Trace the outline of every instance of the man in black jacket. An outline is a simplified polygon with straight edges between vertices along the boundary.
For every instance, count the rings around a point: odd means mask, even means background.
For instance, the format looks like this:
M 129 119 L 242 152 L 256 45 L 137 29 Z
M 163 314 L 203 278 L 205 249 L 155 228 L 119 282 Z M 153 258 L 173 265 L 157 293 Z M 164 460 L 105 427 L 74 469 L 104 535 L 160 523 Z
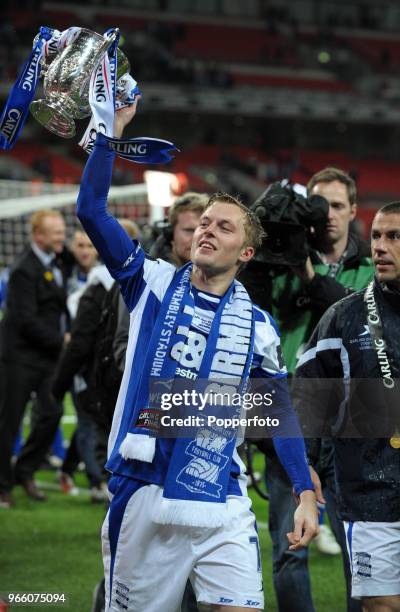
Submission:
M 61 482 L 64 487 L 64 491 L 73 486 L 73 475 L 76 468 L 76 451 L 85 464 L 86 472 L 91 488 L 91 499 L 95 502 L 104 501 L 105 492 L 103 487 L 104 477 L 103 468 L 106 458 L 102 463 L 98 450 L 99 438 L 105 438 L 104 446 L 108 437 L 122 375 L 115 364 L 111 350 L 117 322 L 119 291 L 105 266 L 101 265 L 92 268 L 88 275 L 85 290 L 80 292 L 76 301 L 77 312 L 72 324 L 70 341 L 66 346 L 59 359 L 52 384 L 52 394 L 60 403 L 66 393 L 73 386 L 74 378 L 79 375 L 79 391 L 75 389 L 75 404 L 78 420 L 76 432 L 76 449 L 69 448 L 62 467 Z M 128 219 L 119 220 L 133 240 L 137 237 L 139 230 L 135 223 Z
M 91 398 L 93 394 L 94 382 L 93 364 L 95 360 L 95 352 L 98 339 L 105 330 L 100 328 L 105 297 L 112 287 L 113 280 L 104 266 L 96 266 L 90 273 L 87 285 L 79 300 L 77 313 L 71 327 L 71 340 L 66 346 L 57 365 L 51 389 L 56 400 L 61 403 L 66 392 L 73 387 L 75 377 L 79 375 L 79 390 L 75 390 L 74 401 L 78 419 L 78 424 L 75 436 L 76 449 L 69 448 L 62 467 L 62 477 L 68 476 L 72 483 L 73 472 L 76 468 L 75 456 L 77 450 L 79 458 L 85 463 L 85 470 L 90 484 L 92 501 L 104 501 L 106 495 L 101 483 L 105 480 L 102 467 L 97 460 L 95 450 L 96 446 L 94 426 L 92 413 L 93 409 Z
M 364 289 L 342 300 L 328 309 L 315 330 L 298 364 L 295 389 L 296 403 L 303 418 L 304 432 L 313 438 L 308 450 L 311 460 L 318 458 L 320 438 L 333 430 L 336 434 L 334 441 L 335 472 L 338 490 L 338 507 L 340 518 L 344 521 L 352 571 L 352 597 L 361 598 L 365 612 L 400 612 L 400 414 L 398 401 L 400 369 L 400 202 L 396 202 L 380 208 L 372 224 L 371 245 L 376 278 Z
M 312 250 L 304 266 L 292 270 L 287 267 L 276 268 L 264 263 L 251 261 L 241 275 L 240 279 L 255 302 L 272 314 L 280 329 L 283 356 L 289 372 L 293 373 L 297 361 L 315 326 L 326 309 L 338 300 L 358 289 L 365 287 L 374 274 L 368 245 L 350 232 L 350 224 L 356 213 L 356 186 L 352 178 L 340 169 L 326 168 L 312 176 L 307 186 L 308 195 L 321 195 L 328 200 L 330 207 L 326 230 L 320 233 L 318 242 Z M 266 478 L 270 496 L 269 509 L 269 526 L 273 547 L 273 577 L 279 612 L 314 612 L 308 568 L 308 550 L 292 551 L 288 550 L 286 539 L 294 504 L 290 483 L 280 464 L 269 440 L 265 440 L 263 448 L 266 455 Z M 359 603 L 350 599 L 350 572 L 343 529 L 336 517 L 334 477 L 329 440 L 323 446 L 318 465 L 328 512 L 335 535 L 344 553 L 344 567 L 348 588 L 348 612 L 359 612 Z
M 62 407 L 54 402 L 50 394 L 50 382 L 54 367 L 64 341 L 66 319 L 65 300 L 65 279 L 62 271 L 56 264 L 56 257 L 63 251 L 65 236 L 65 224 L 62 216 L 58 211 L 44 210 L 33 214 L 31 218 L 32 241 L 30 246 L 18 259 L 10 271 L 6 308 L 0 333 L 0 506 L 7 508 L 12 505 L 11 491 L 13 484 L 11 461 L 14 442 L 23 417 L 25 407 L 32 393 L 36 393 L 37 402 L 36 413 L 37 418 L 15 466 L 15 477 L 31 498 L 37 501 L 45 501 L 45 496 L 35 485 L 33 477 L 54 437 L 62 412 Z

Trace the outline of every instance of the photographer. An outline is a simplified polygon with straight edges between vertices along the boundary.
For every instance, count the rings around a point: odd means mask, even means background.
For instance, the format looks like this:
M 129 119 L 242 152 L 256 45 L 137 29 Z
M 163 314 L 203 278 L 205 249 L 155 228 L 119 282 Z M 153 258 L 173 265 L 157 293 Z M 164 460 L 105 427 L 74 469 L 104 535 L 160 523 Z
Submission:
M 261 218 L 264 209 L 266 219 L 270 219 L 269 210 L 277 204 L 282 218 L 292 220 L 291 225 L 263 223 L 268 234 L 261 256 L 257 262 L 250 262 L 240 277 L 254 301 L 270 312 L 280 328 L 282 352 L 289 371 L 293 372 L 304 346 L 322 315 L 329 306 L 354 291 L 365 287 L 374 275 L 368 247 L 357 235 L 350 232 L 350 224 L 356 214 L 356 187 L 352 178 L 337 168 L 327 168 L 313 175 L 307 186 L 308 201 L 283 187 L 267 190 L 252 207 Z M 273 544 L 273 578 L 280 612 L 314 612 L 307 562 L 307 550 L 288 551 L 285 540 L 294 503 L 289 482 L 279 465 L 268 439 L 263 446 L 266 457 L 266 476 L 270 497 L 269 527 Z M 350 573 L 345 547 L 344 532 L 336 517 L 336 505 L 331 445 L 325 440 L 317 468 L 323 484 L 323 492 L 327 502 L 327 509 L 335 535 L 342 548 L 348 591 L 350 582 Z M 323 205 L 311 196 L 321 196 L 329 202 L 326 221 L 312 226 L 298 227 L 292 222 L 302 218 L 296 211 L 305 212 L 309 207 Z M 359 603 L 348 599 L 348 610 L 359 610 Z M 270 243 L 273 249 L 272 253 L 267 250 Z M 300 244 L 302 235 L 307 241 Z

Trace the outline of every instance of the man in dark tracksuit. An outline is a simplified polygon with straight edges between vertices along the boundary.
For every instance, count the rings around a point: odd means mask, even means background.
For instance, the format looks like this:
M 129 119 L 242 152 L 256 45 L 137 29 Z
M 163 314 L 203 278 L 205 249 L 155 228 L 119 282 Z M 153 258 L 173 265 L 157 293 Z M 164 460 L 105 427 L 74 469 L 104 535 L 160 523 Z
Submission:
M 102 484 L 105 480 L 102 467 L 96 457 L 96 433 L 93 413 L 95 409 L 94 402 L 95 377 L 94 366 L 99 340 L 105 331 L 101 326 L 102 318 L 106 297 L 111 289 L 113 282 L 105 266 L 97 266 L 90 272 L 86 288 L 80 298 L 77 313 L 71 328 L 71 340 L 66 346 L 57 365 L 52 384 L 52 393 L 57 401 L 62 402 L 65 394 L 73 385 L 74 377 L 78 375 L 82 378 L 80 390 L 75 392 L 75 402 L 78 420 L 78 425 L 76 433 L 76 444 L 79 458 L 84 461 L 86 473 L 90 484 L 92 501 L 104 501 L 105 497 Z M 63 464 L 62 469 L 63 474 L 72 477 L 76 467 L 75 450 L 70 447 Z M 121 378 L 119 376 L 114 392 L 116 398 Z M 118 294 L 114 291 L 116 305 Z
M 5 508 L 12 506 L 11 491 L 14 482 L 11 464 L 13 447 L 23 416 L 25 408 L 32 392 L 36 393 L 37 402 L 32 430 L 22 450 L 15 467 L 15 477 L 31 498 L 42 502 L 46 497 L 36 486 L 33 479 L 34 472 L 38 469 L 54 437 L 62 412 L 62 407 L 51 398 L 50 383 L 53 370 L 64 341 L 66 308 L 65 279 L 61 270 L 56 264 L 56 258 L 63 250 L 65 235 L 65 224 L 60 212 L 46 210 L 35 212 L 31 219 L 32 235 L 32 245 L 19 257 L 10 272 L 6 307 L 0 331 L 0 505 Z
M 296 373 L 295 396 L 298 409 L 303 418 L 304 432 L 313 438 L 308 450 L 311 460 L 318 458 L 320 437 L 327 434 L 332 427 L 336 435 L 334 441 L 334 456 L 339 516 L 344 521 L 352 569 L 352 596 L 362 599 L 364 612 L 398 612 L 400 608 L 400 416 L 399 405 L 400 349 L 400 202 L 385 205 L 377 214 L 372 224 L 371 245 L 376 277 L 366 288 L 342 300 L 330 308 L 320 321 L 299 361 Z
M 369 246 L 348 230 L 356 212 L 356 187 L 354 181 L 343 171 L 333 168 L 327 168 L 313 175 L 307 187 L 309 195 L 323 195 L 330 204 L 327 228 L 320 236 L 304 267 L 294 270 L 287 267 L 273 267 L 263 263 L 251 261 L 240 277 L 253 300 L 270 313 L 277 322 L 281 333 L 282 352 L 289 372 L 293 372 L 299 357 L 314 328 L 327 308 L 345 296 L 366 286 L 374 275 Z M 269 505 L 269 526 L 273 547 L 273 580 L 278 602 L 279 612 L 314 612 L 307 561 L 308 550 L 290 551 L 287 546 L 286 535 L 289 529 L 294 502 L 289 481 L 280 466 L 270 441 L 266 440 L 263 450 L 266 454 L 266 475 L 270 498 Z M 349 591 L 350 575 L 342 526 L 336 519 L 332 461 L 329 443 L 323 445 L 318 467 L 327 504 L 327 509 L 335 535 L 344 551 L 344 565 Z M 358 612 L 359 604 L 348 597 L 348 612 Z

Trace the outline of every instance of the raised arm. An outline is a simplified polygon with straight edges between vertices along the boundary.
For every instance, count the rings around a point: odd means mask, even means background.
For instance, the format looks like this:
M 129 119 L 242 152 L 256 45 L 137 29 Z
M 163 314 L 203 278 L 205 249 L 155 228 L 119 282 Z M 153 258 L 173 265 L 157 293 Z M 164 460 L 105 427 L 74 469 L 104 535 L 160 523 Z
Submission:
M 113 163 L 115 154 L 110 148 L 105 137 L 99 133 L 92 153 L 87 161 L 84 171 L 77 203 L 77 215 L 113 277 L 121 281 L 125 275 L 134 273 L 131 263 L 135 256 L 137 247 L 115 218 L 107 211 L 107 198 L 112 176 Z M 117 137 L 121 136 L 124 128 L 135 116 L 137 101 L 131 106 L 116 112 L 114 131 Z M 137 261 L 138 265 L 143 266 L 144 255 Z
M 99 253 L 110 273 L 119 283 L 124 300 L 130 313 L 135 308 L 147 286 L 153 293 L 156 299 L 160 302 L 175 270 L 174 266 L 160 261 L 155 262 L 147 259 L 138 241 L 132 241 L 124 229 L 112 215 L 107 211 L 107 198 L 112 176 L 114 153 L 110 148 L 106 138 L 102 134 L 98 134 L 93 151 L 86 163 L 77 204 L 77 215 Z M 121 136 L 124 128 L 133 118 L 136 108 L 136 102 L 130 106 L 117 111 L 115 115 L 114 132 L 117 137 Z

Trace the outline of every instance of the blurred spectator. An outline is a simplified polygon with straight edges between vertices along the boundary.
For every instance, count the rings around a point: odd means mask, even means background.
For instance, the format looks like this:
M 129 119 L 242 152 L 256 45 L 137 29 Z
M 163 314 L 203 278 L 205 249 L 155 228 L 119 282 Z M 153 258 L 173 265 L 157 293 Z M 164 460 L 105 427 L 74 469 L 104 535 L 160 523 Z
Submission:
M 79 457 L 84 461 L 87 476 L 90 484 L 92 502 L 104 501 L 106 497 L 105 477 L 103 470 L 104 463 L 100 463 L 97 452 L 97 439 L 94 412 L 99 410 L 98 402 L 94 399 L 100 395 L 100 389 L 106 388 L 108 398 L 112 394 L 113 400 L 107 408 L 112 416 L 122 374 L 118 370 L 118 375 L 110 384 L 103 367 L 101 377 L 98 371 L 101 365 L 102 345 L 108 336 L 106 313 L 110 301 L 108 296 L 116 294 L 116 290 L 112 293 L 113 280 L 104 266 L 95 266 L 88 275 L 87 284 L 84 291 L 80 291 L 80 298 L 77 305 L 77 312 L 71 330 L 71 340 L 65 348 L 58 364 L 52 387 L 53 396 L 60 402 L 75 380 L 74 398 L 78 419 L 78 424 L 75 439 Z M 74 485 L 73 476 L 77 463 L 74 449 L 71 445 L 63 464 L 60 482 L 64 492 L 72 492 Z M 138 229 L 134 222 L 122 220 L 125 227 L 137 235 Z M 114 313 L 109 314 L 117 320 L 118 300 L 114 307 Z M 103 435 L 104 439 L 109 434 L 108 428 Z M 106 364 L 110 365 L 110 354 Z M 102 418 L 102 422 L 109 420 Z
M 31 498 L 37 501 L 43 501 L 47 498 L 36 486 L 33 477 L 54 438 L 62 411 L 62 406 L 54 401 L 50 393 L 50 383 L 56 361 L 63 344 L 65 329 L 65 277 L 62 269 L 56 265 L 56 255 L 62 252 L 65 238 L 65 225 L 63 217 L 58 211 L 42 210 L 34 213 L 31 218 L 32 243 L 19 257 L 11 269 L 4 317 L 0 325 L 0 449 L 0 503 L 4 508 L 12 505 L 11 491 L 14 484 L 11 463 L 14 442 L 21 423 L 26 405 L 32 392 L 36 392 L 37 416 L 29 436 L 23 447 L 15 467 L 15 477 Z
M 189 261 L 193 234 L 199 222 L 200 217 L 208 200 L 208 195 L 194 192 L 187 192 L 176 199 L 174 203 L 169 209 L 168 218 L 169 225 L 165 228 L 150 250 L 150 255 L 156 258 L 160 258 L 173 263 L 178 267 L 180 267 Z
M 46 179 L 46 181 L 52 182 L 53 178 L 52 166 L 50 159 L 46 156 L 40 156 L 33 160 L 31 166 L 34 171 L 42 175 L 42 177 Z
M 77 229 L 74 234 L 69 248 L 75 259 L 75 262 L 69 275 L 67 286 L 67 292 L 69 296 L 75 291 L 80 289 L 85 286 L 87 280 L 87 276 L 90 271 L 97 262 L 98 255 L 96 250 L 87 234 L 81 229 Z
M 6 301 L 8 283 L 9 279 L 9 270 L 8 268 L 4 268 L 0 273 L 0 314 L 3 309 L 4 309 Z M 0 317 L 1 319 L 1 314 Z
M 97 261 L 97 252 L 86 233 L 81 229 L 76 229 L 69 246 L 69 250 L 64 251 L 64 258 L 68 261 L 67 300 L 68 312 L 71 320 L 75 319 L 78 307 L 78 303 L 86 285 L 89 272 L 95 265 Z M 48 459 L 51 465 L 55 465 L 63 470 L 63 462 L 75 469 L 81 460 L 77 442 L 77 426 L 69 443 L 67 454 L 65 451 L 63 441 L 62 429 L 59 427 L 52 449 L 52 454 Z M 72 386 L 71 388 L 71 396 L 76 409 L 76 395 Z M 81 383 L 78 379 L 76 382 L 77 388 L 80 388 Z M 32 409 L 35 413 L 35 404 Z
M 325 310 L 332 304 L 369 283 L 374 273 L 368 245 L 350 232 L 350 224 L 356 214 L 356 185 L 349 175 L 337 168 L 326 168 L 312 176 L 307 186 L 309 195 L 319 195 L 326 198 L 329 204 L 328 222 L 326 227 L 315 236 L 305 263 L 293 269 L 286 266 L 275 266 L 262 262 L 251 262 L 241 274 L 240 278 L 254 301 L 272 314 L 280 329 L 282 354 L 289 372 L 293 372 L 309 337 Z M 279 608 L 283 612 L 314 612 L 308 568 L 307 549 L 292 551 L 288 549 L 286 537 L 292 521 L 291 514 L 295 502 L 292 497 L 292 488 L 286 475 L 279 464 L 270 440 L 266 440 L 262 447 L 266 457 L 266 479 L 270 496 L 269 509 L 269 525 L 273 546 L 273 577 Z M 318 469 L 322 482 L 330 521 L 336 538 L 341 547 L 348 592 L 348 612 L 360 612 L 360 603 L 350 597 L 350 569 L 343 526 L 336 516 L 336 491 L 332 458 L 332 443 L 327 439 L 322 446 Z

